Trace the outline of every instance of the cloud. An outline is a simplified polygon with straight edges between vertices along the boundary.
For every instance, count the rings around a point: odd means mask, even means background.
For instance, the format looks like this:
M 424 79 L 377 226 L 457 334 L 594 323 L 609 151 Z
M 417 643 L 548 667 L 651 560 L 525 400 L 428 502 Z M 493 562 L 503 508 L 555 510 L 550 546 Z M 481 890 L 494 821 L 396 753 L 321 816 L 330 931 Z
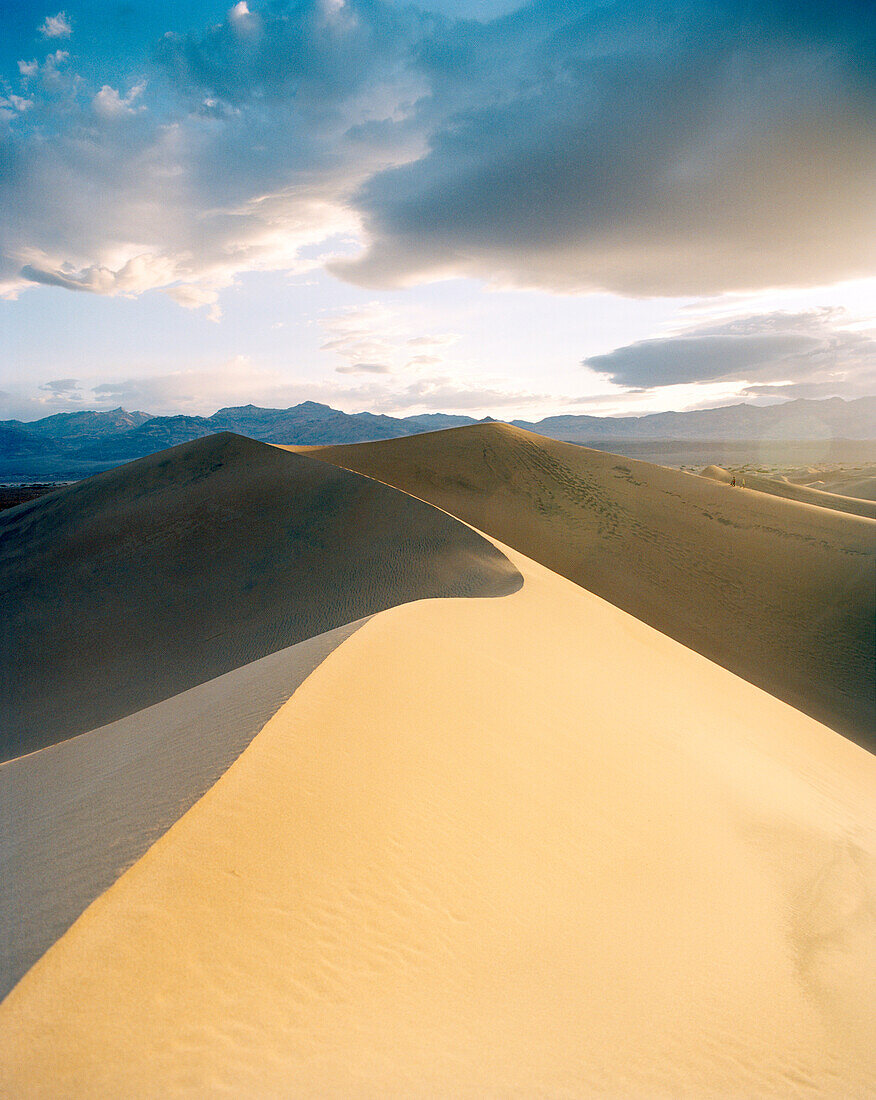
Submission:
M 872 268 L 874 157 L 874 70 L 870 15 L 856 0 L 824 6 L 809 4 L 752 5 L 728 0 L 704 6 L 686 2 L 571 5 L 562 0 L 544 0 L 488 25 L 466 24 L 425 40 L 420 52 L 431 79 L 432 95 L 421 107 L 428 119 L 429 149 L 423 157 L 371 177 L 355 196 L 369 244 L 359 259 L 335 261 L 332 272 L 366 286 L 400 286 L 455 275 L 481 277 L 493 284 L 568 292 L 607 290 L 629 295 L 687 295 L 784 284 L 824 283 L 865 273 Z
M 77 378 L 66 378 L 46 382 L 38 387 L 39 389 L 48 392 L 58 394 L 65 394 L 69 395 L 71 392 L 79 389 L 79 383 Z
M 105 76 L 96 57 L 82 56 L 82 76 L 60 50 L 37 67 L 25 60 L 18 76 L 32 109 L 0 108 L 4 163 L 0 203 L 16 215 L 0 224 L 0 291 L 13 294 L 31 281 L 112 296 L 183 285 L 230 286 L 242 271 L 301 270 L 302 257 L 334 237 L 363 242 L 362 254 L 329 263 L 335 275 L 368 286 L 398 286 L 450 276 L 478 277 L 495 286 L 533 287 L 562 292 L 606 290 L 632 295 L 685 295 L 786 284 L 819 284 L 863 274 L 872 266 L 874 73 L 867 6 L 854 0 L 753 5 L 737 0 L 570 4 L 563 0 L 536 0 L 492 21 L 461 20 L 404 5 L 361 0 L 230 4 L 225 19 L 187 34 L 167 33 L 149 50 L 117 60 Z M 41 33 L 57 39 L 71 33 L 69 19 L 61 12 L 45 20 Z M 383 356 L 359 353 L 360 362 L 385 362 Z
M 550 401 L 547 395 L 505 388 L 501 384 L 477 383 L 447 373 L 439 376 L 401 379 L 394 376 L 377 376 L 352 384 L 343 384 L 340 379 L 318 382 L 290 379 L 276 371 L 263 368 L 246 356 L 238 355 L 221 364 L 214 370 L 179 371 L 149 378 L 129 377 L 99 383 L 92 388 L 96 404 L 103 408 L 118 406 L 149 409 L 153 415 L 209 415 L 219 407 L 253 402 L 268 407 L 286 408 L 304 401 L 317 401 L 348 412 L 368 411 L 401 416 L 423 411 L 476 412 L 485 413 L 507 409 L 512 416 L 521 408 L 533 408 Z M 34 411 L 31 416 L 45 415 L 44 407 L 31 401 Z M 16 403 L 10 398 L 8 408 L 23 408 L 25 403 Z
M 62 38 L 69 37 L 72 33 L 72 28 L 65 12 L 62 11 L 53 16 L 47 16 L 39 28 L 39 33 L 46 38 Z
M 738 380 L 750 384 L 740 392 L 754 396 L 805 396 L 856 395 L 876 391 L 876 339 L 872 334 L 844 327 L 845 315 L 841 309 L 825 309 L 794 313 L 775 313 L 742 316 L 717 324 L 699 326 L 673 336 L 637 342 L 585 360 L 584 365 L 619 386 L 647 389 L 683 384 Z
M 373 302 L 366 305 L 339 309 L 321 320 L 320 324 L 329 339 L 322 344 L 320 350 L 332 353 L 345 359 L 346 363 L 335 368 L 337 374 L 371 373 L 376 374 L 389 374 L 409 369 L 435 365 L 443 361 L 439 357 L 425 354 L 411 357 L 410 347 L 434 347 L 452 343 L 457 337 L 447 334 L 409 336 L 414 319 L 407 319 L 400 313 L 378 302 Z
M 172 282 L 179 277 L 178 267 L 172 258 L 148 253 L 133 256 L 114 271 L 111 267 L 95 265 L 70 273 L 29 264 L 23 266 L 20 273 L 25 279 L 46 285 L 62 287 L 69 290 L 102 294 L 135 296 L 147 290 Z
M 21 276 L 27 280 L 49 286 L 56 286 L 75 291 L 86 291 L 92 288 L 85 284 L 85 280 L 66 276 L 58 272 L 42 269 L 26 263 L 21 269 Z
M 400 386 L 387 387 L 363 386 L 350 393 L 362 407 L 390 414 L 407 414 L 418 411 L 468 412 L 489 410 L 514 409 L 536 405 L 551 400 L 547 395 L 468 383 L 450 375 L 419 378 Z
M 79 380 L 75 378 L 64 378 L 45 382 L 38 386 L 39 390 L 49 395 L 48 398 L 37 398 L 39 408 L 43 410 L 39 415 L 46 415 L 46 405 L 57 407 L 66 408 L 69 403 L 83 403 L 84 396 L 80 389 Z
M 422 346 L 426 347 L 444 345 L 455 343 L 459 338 L 458 334 L 447 333 L 435 335 L 420 336 L 409 339 L 407 342 L 409 346 L 417 347 Z
M 148 63 L 131 59 L 127 95 L 116 80 L 91 85 L 53 54 L 26 80 L 36 105 L 31 126 L 7 117 L 0 204 L 16 213 L 0 225 L 0 293 L 13 294 L 33 281 L 101 294 L 131 294 L 188 283 L 230 286 L 241 272 L 269 270 L 305 271 L 320 263 L 300 256 L 327 240 L 357 233 L 359 220 L 348 199 L 361 182 L 385 163 L 403 161 L 421 148 L 422 139 L 404 124 L 422 83 L 405 59 L 422 16 L 388 7 L 379 13 L 369 3 L 355 20 L 326 13 L 319 0 L 305 2 L 255 13 L 234 6 L 225 22 L 191 35 L 164 35 Z M 139 270 L 132 280 L 131 261 Z
M 121 378 L 100 383 L 91 388 L 96 400 L 104 407 L 119 405 L 129 408 L 147 408 L 155 415 L 172 415 L 180 413 L 195 415 L 206 415 L 215 411 L 219 406 L 241 404 L 251 401 L 253 394 L 270 392 L 278 383 L 279 375 L 255 366 L 248 355 L 238 353 L 210 370 L 180 370 L 161 375 Z
M 95 114 L 104 119 L 115 119 L 133 115 L 137 109 L 132 104 L 142 93 L 146 86 L 145 81 L 133 87 L 126 97 L 121 97 L 118 91 L 108 85 L 103 85 L 99 92 L 93 97 L 92 104 Z
M 20 75 L 26 78 L 37 74 L 39 67 L 39 62 L 35 59 L 29 62 L 22 60 L 18 60 L 18 67 Z
M 214 322 L 221 321 L 222 311 L 218 304 L 219 293 L 216 288 L 197 284 L 180 284 L 165 289 L 163 292 L 184 308 L 192 310 L 208 306 L 208 319 Z
M 392 369 L 389 365 L 381 363 L 370 363 L 356 362 L 335 367 L 336 373 L 343 374 L 367 373 L 374 374 L 392 374 Z
M 22 112 L 30 109 L 33 105 L 32 101 L 14 94 L 7 97 L 0 97 L 0 109 L 4 109 L 12 108 L 16 111 Z M 9 117 L 13 117 L 10 113 Z

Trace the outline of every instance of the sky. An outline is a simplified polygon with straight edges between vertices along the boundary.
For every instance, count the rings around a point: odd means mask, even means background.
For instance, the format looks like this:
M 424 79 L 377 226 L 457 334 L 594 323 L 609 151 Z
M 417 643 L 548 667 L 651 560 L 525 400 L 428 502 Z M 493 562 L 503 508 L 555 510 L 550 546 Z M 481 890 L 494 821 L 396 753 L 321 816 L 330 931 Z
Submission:
M 436 411 L 533 419 L 565 412 L 607 415 L 876 393 L 876 22 L 865 0 L 708 0 L 419 0 L 244 0 L 233 5 L 205 0 L 73 0 L 61 9 L 31 0 L 0 0 L 0 418 L 30 420 L 64 410 L 123 407 L 154 413 L 208 414 L 227 404 L 284 407 L 306 400 L 400 416 Z

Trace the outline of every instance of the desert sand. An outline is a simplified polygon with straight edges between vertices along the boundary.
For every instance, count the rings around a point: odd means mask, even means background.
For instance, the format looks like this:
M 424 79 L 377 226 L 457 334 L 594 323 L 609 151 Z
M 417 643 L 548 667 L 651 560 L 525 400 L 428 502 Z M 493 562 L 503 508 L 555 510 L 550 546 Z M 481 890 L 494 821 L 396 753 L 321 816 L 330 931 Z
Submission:
M 818 487 L 827 492 L 840 494 L 876 503 L 876 467 L 871 467 L 853 472 L 846 471 L 840 476 L 836 476 L 831 472 L 820 474 Z
M 782 498 L 863 517 L 876 520 L 876 502 L 852 496 L 847 496 L 837 491 L 831 491 L 811 484 L 795 483 L 786 476 L 780 478 L 764 476 L 747 472 L 734 475 L 732 471 L 713 465 L 702 470 L 702 475 L 729 485 L 735 475 L 737 484 L 741 487 L 741 481 L 744 477 L 746 489 L 770 494 Z
M 2 1091 L 15 1096 L 173 1095 L 352 1096 L 866 1097 L 874 1092 L 872 965 L 876 766 L 866 751 L 563 578 L 507 550 L 525 580 L 521 591 L 498 600 L 424 600 L 380 612 L 329 654 L 210 790 L 47 951 L 0 1005 Z
M 376 443 L 310 449 L 308 453 L 395 485 L 454 514 L 849 737 L 871 747 L 876 746 L 876 638 L 876 521 L 755 491 L 739 491 L 711 479 L 540 437 L 508 425 L 490 424 Z
M 211 786 L 324 657 L 366 620 L 360 620 L 277 652 L 108 725 L 0 765 L 0 999 L 97 896 L 107 888 Z
M 876 759 L 836 732 L 524 554 L 397 490 L 322 463 L 230 437 L 222 445 L 258 464 L 260 493 L 221 495 L 245 471 L 211 457 L 208 469 L 185 448 L 166 453 L 181 495 L 180 524 L 200 491 L 231 511 L 240 542 L 208 565 L 216 593 L 232 592 L 246 545 L 264 547 L 275 496 L 297 517 L 314 503 L 320 510 L 319 553 L 293 574 L 312 605 L 362 607 L 363 597 L 335 590 L 338 578 L 369 595 L 370 615 L 202 679 L 200 619 L 161 615 L 198 671 L 193 686 L 110 723 L 0 765 L 4 833 L 0 885 L 5 1000 L 0 1003 L 0 1095 L 20 1097 L 166 1096 L 491 1097 L 869 1097 L 876 1089 L 871 1037 L 876 1020 Z M 504 451 L 476 445 L 499 479 L 489 493 L 463 485 L 461 502 L 519 492 L 545 505 L 558 482 L 555 464 L 535 499 L 531 472 L 547 462 L 526 440 L 522 468 Z M 612 497 L 603 481 L 582 474 L 569 491 L 622 528 L 641 496 Z M 745 491 L 743 506 L 763 518 L 765 505 L 870 532 L 872 521 Z M 699 488 L 700 521 L 683 528 L 699 552 L 712 546 L 701 512 L 727 516 L 719 482 L 678 475 Z M 571 503 L 541 510 L 546 557 L 568 536 Z M 131 555 L 142 570 L 169 559 L 170 550 L 145 527 Z M 453 479 L 460 435 L 446 431 L 439 476 L 415 466 L 416 477 Z M 114 492 L 126 508 L 140 500 L 131 466 L 120 471 Z M 673 486 L 657 472 L 647 486 L 671 507 Z M 301 567 L 299 521 L 289 557 Z M 382 556 L 356 549 L 378 535 Z M 630 467 L 620 480 L 640 481 L 649 472 Z
M 390 487 L 228 432 L 182 445 L 107 472 L 0 514 L 0 597 L 6 617 L 0 641 L 0 759 L 8 759 L 104 725 L 283 648 L 415 597 L 500 594 L 519 581 L 504 558 L 485 539 L 439 512 Z

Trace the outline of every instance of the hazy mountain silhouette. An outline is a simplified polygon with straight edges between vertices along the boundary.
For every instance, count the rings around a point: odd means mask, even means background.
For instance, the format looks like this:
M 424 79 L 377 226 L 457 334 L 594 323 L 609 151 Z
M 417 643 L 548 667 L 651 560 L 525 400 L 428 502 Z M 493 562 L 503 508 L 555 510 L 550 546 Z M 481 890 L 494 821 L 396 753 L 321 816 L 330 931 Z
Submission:
M 104 412 L 87 410 L 57 414 L 31 422 L 15 420 L 0 422 L 0 478 L 73 479 L 217 432 L 231 431 L 268 443 L 311 445 L 377 441 L 480 422 L 468 416 L 433 413 L 400 418 L 366 412 L 350 414 L 310 401 L 283 410 L 251 405 L 221 408 L 210 417 L 184 415 L 151 417 L 146 413 L 116 409 Z M 516 420 L 512 424 L 553 439 L 606 446 L 657 441 L 876 440 L 876 396 L 850 401 L 834 398 L 823 400 L 799 400 L 767 407 L 743 404 L 688 412 L 666 412 L 637 417 L 554 416 L 535 422 Z

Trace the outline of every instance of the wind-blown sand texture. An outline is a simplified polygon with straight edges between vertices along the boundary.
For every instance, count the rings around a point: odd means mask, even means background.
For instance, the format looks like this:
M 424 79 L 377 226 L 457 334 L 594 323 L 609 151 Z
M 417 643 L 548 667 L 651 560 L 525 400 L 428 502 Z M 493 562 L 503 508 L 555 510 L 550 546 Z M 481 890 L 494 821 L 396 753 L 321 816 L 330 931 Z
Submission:
M 873 921 L 876 763 L 865 751 L 581 588 L 509 550 L 526 583 L 503 600 L 424 600 L 379 613 L 328 655 L 214 786 L 56 942 L 0 1005 L 0 1092 L 13 1097 L 186 1095 L 386 1097 L 861 1097 L 874 1095 Z
M 360 620 L 284 649 L 108 725 L 0 765 L 0 999 L 97 896 L 105 890 L 206 792 L 314 668 L 365 620 Z
M 118 468 L 0 514 L 0 595 L 6 623 L 0 640 L 2 757 L 12 758 L 119 719 L 268 654 L 406 600 L 434 596 L 497 596 L 520 582 L 504 557 L 480 535 L 403 493 L 303 456 L 226 433 L 185 444 Z
M 699 476 L 548 439 L 505 425 L 491 424 L 374 443 L 312 449 L 309 453 L 401 488 L 440 507 L 515 548 L 847 736 L 873 747 L 876 728 L 876 639 L 876 521 L 755 492 L 744 491 Z

